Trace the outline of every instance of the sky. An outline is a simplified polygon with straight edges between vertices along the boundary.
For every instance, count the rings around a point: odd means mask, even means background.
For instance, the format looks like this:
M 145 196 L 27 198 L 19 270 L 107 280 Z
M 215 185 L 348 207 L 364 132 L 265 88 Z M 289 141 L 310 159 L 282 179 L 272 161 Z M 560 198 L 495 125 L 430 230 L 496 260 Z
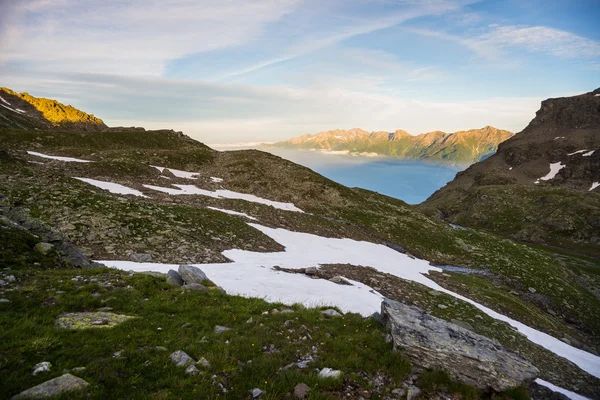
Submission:
M 0 85 L 37 96 L 54 98 L 100 117 L 110 126 L 141 126 L 151 129 L 173 128 L 207 143 L 237 143 L 281 140 L 307 133 L 357 127 L 372 131 L 403 129 L 413 134 L 437 130 L 451 132 L 489 125 L 518 132 L 533 118 L 543 99 L 584 93 L 600 87 L 600 0 L 585 0 L 170 0 L 0 0 Z

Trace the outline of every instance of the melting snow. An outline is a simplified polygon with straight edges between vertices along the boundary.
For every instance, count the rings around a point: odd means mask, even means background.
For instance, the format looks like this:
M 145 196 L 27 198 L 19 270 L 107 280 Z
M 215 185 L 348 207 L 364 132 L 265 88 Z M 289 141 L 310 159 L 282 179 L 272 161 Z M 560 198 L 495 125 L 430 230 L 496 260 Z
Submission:
M 175 169 L 173 169 L 166 167 L 157 166 L 151 165 L 151 167 L 154 167 L 162 173 L 164 169 L 168 169 L 169 171 L 173 173 L 173 175 L 180 178 L 193 179 L 197 179 L 198 173 L 189 172 Z
M 593 182 L 591 188 L 588 190 L 591 191 L 600 186 L 600 182 Z
M 600 94 L 595 94 L 594 97 L 600 97 Z
M 590 151 L 582 155 L 584 157 L 588 157 L 592 155 L 595 151 L 596 150 L 591 150 L 593 151 Z
M 558 136 L 557 138 L 556 136 L 554 140 L 560 139 L 564 139 L 566 137 L 562 136 Z
M 102 189 L 107 190 L 112 193 L 119 194 L 128 194 L 143 197 L 148 197 L 141 192 L 137 190 L 117 183 L 101 181 L 93 179 L 77 177 L 74 178 L 92 185 Z
M 91 161 L 75 158 L 70 157 L 54 156 L 44 154 L 36 152 L 31 151 L 27 151 L 27 154 L 43 158 L 51 159 L 60 161 L 69 162 L 74 162 L 89 163 L 93 161 Z
M 241 216 L 254 220 L 257 220 L 257 218 L 256 218 L 244 213 L 231 210 L 223 209 L 212 207 L 206 207 L 209 209 L 221 212 L 232 215 Z
M 582 396 L 578 394 L 557 386 L 551 383 L 538 378 L 534 381 L 539 385 L 544 386 L 555 392 L 561 393 L 570 399 L 575 400 L 590 400 L 586 397 Z
M 16 113 L 19 113 L 19 111 L 17 111 L 17 110 L 3 104 L 0 104 L 0 106 L 1 106 L 7 109 Z
M 25 113 L 27 112 L 23 110 L 18 108 L 14 110 L 18 111 L 17 112 L 21 113 Z
M 11 104 L 1 96 L 0 97 L 0 101 L 1 101 L 6 104 L 10 106 Z
M 545 176 L 538 179 L 535 183 L 539 183 L 540 179 L 541 180 L 545 181 L 553 179 L 561 169 L 565 167 L 567 165 L 562 165 L 561 161 L 556 163 L 551 163 L 550 166 L 550 172 Z
M 526 336 L 529 340 L 570 361 L 594 376 L 600 377 L 600 358 L 563 342 L 494 311 L 465 297 L 445 289 L 427 277 L 428 271 L 442 271 L 424 260 L 414 259 L 383 245 L 349 239 L 336 239 L 279 229 L 270 228 L 256 224 L 249 224 L 285 247 L 285 252 L 261 253 L 236 249 L 224 251 L 223 255 L 234 262 L 223 264 L 197 264 L 212 279 L 229 293 L 255 297 L 263 297 L 271 301 L 278 301 L 288 304 L 299 302 L 310 305 L 329 302 L 345 311 L 357 312 L 363 315 L 368 315 L 379 310 L 381 296 L 364 285 L 356 284 L 349 290 L 324 280 L 314 280 L 295 274 L 282 274 L 267 267 L 278 265 L 284 268 L 296 269 L 325 264 L 349 264 L 370 266 L 381 272 L 392 274 L 403 279 L 420 283 L 432 289 L 443 292 L 469 303 L 493 318 L 507 323 Z M 165 273 L 177 265 L 110 261 L 99 261 L 108 266 L 126 270 L 146 271 L 151 270 Z
M 211 181 L 215 183 L 219 183 L 223 182 L 223 179 L 222 178 L 214 177 L 210 177 Z
M 568 156 L 574 155 L 577 154 L 586 152 L 588 150 L 583 149 L 585 150 L 579 150 L 568 154 Z
M 271 206 L 280 209 L 288 211 L 304 212 L 291 203 L 286 203 L 268 200 L 254 195 L 235 192 L 233 191 L 220 189 L 213 192 L 205 189 L 200 189 L 193 185 L 184 185 L 174 184 L 178 189 L 149 185 L 143 185 L 144 187 L 173 195 L 202 195 L 217 198 L 239 199 Z

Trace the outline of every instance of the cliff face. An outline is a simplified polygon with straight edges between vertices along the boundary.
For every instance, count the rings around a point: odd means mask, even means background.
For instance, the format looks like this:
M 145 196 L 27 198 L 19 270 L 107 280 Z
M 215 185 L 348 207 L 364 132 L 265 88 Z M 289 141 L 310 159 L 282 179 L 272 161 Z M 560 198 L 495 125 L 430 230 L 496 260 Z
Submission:
M 600 88 L 592 92 L 577 96 L 544 100 L 536 116 L 524 130 L 499 145 L 496 154 L 458 174 L 455 179 L 432 195 L 421 207 L 431 213 L 436 211 L 440 217 L 469 226 L 476 226 L 534 242 L 570 245 L 566 242 L 576 242 L 584 246 L 600 247 L 600 184 Z
M 300 136 L 283 142 L 275 143 L 272 147 L 304 149 L 317 149 L 331 151 L 344 151 L 352 153 L 367 153 L 409 160 L 420 160 L 455 165 L 468 165 L 484 158 L 495 152 L 498 144 L 512 136 L 511 132 L 497 129 L 489 125 L 483 128 L 451 133 L 436 131 L 414 136 L 404 130 L 369 132 L 356 128 L 349 130 L 335 130 Z

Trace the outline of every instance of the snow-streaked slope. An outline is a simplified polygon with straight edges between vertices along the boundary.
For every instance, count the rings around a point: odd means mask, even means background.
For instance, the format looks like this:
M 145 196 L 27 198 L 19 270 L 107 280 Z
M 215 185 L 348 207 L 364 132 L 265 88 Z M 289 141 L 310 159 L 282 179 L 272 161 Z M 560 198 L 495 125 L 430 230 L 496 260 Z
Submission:
M 93 179 L 87 178 L 77 177 L 73 178 L 87 183 L 97 187 L 115 194 L 135 195 L 141 197 L 148 197 L 141 192 L 135 189 L 119 184 L 111 182 L 101 181 Z
M 164 169 L 168 169 L 175 176 L 180 178 L 191 179 L 197 179 L 197 177 L 200 173 L 189 172 L 171 168 L 151 165 L 151 167 L 152 167 L 158 170 L 162 173 Z
M 550 172 L 546 175 L 545 176 L 538 179 L 535 183 L 539 183 L 540 180 L 546 181 L 554 178 L 562 168 L 563 168 L 567 165 L 563 165 L 559 160 L 559 162 L 550 164 Z
M 587 151 L 585 148 L 584 150 L 580 150 L 570 153 L 566 154 L 569 156 L 575 155 L 576 154 L 583 153 Z
M 217 208 L 215 207 L 206 207 L 209 209 L 221 212 L 232 215 L 241 216 L 254 220 L 257 220 L 257 218 L 256 218 L 244 213 L 231 210 Z
M 300 212 L 304 212 L 291 203 L 286 203 L 269 200 L 254 195 L 235 192 L 233 191 L 220 189 L 215 191 L 211 191 L 199 188 L 193 185 L 185 185 L 175 184 L 174 186 L 178 188 L 156 186 L 150 185 L 142 185 L 145 187 L 154 190 L 173 195 L 200 195 L 218 198 L 239 199 L 271 206 L 282 210 Z
M 403 279 L 417 282 L 435 290 L 446 293 L 473 305 L 483 312 L 495 319 L 506 322 L 524 335 L 530 340 L 554 353 L 571 361 L 582 369 L 596 377 L 600 377 L 600 358 L 563 342 L 545 333 L 538 331 L 465 297 L 445 289 L 426 276 L 429 271 L 442 271 L 423 260 L 411 258 L 383 245 L 349 239 L 326 238 L 310 234 L 271 228 L 251 223 L 251 225 L 285 247 L 285 252 L 263 253 L 253 252 L 237 249 L 224 251 L 223 255 L 234 262 L 226 264 L 198 264 L 209 276 L 229 293 L 243 294 L 242 292 L 252 293 L 258 297 L 272 297 L 288 303 L 292 299 L 302 298 L 301 290 L 310 290 L 310 301 L 314 301 L 315 292 L 310 289 L 314 280 L 306 281 L 305 285 L 297 287 L 295 292 L 290 295 L 280 288 L 277 280 L 264 280 L 270 267 L 277 265 L 283 268 L 296 269 L 325 264 L 346 264 L 370 266 L 382 272 L 392 274 Z M 333 298 L 323 291 L 322 295 L 344 310 L 358 312 L 362 314 L 372 313 L 379 310 L 380 304 L 371 299 L 368 303 L 357 303 L 345 296 Z M 167 272 L 174 265 L 154 264 L 141 264 L 119 261 L 99 261 L 106 265 L 126 270 L 134 269 Z M 243 282 L 236 278 L 241 274 L 244 278 Z M 248 289 L 239 289 L 242 284 Z
M 557 386 L 551 383 L 544 380 L 538 378 L 534 381 L 539 385 L 544 386 L 555 392 L 561 393 L 567 397 L 572 400 L 590 400 L 586 397 L 585 397 L 573 392 Z
M 595 151 L 596 150 L 591 150 L 593 151 L 590 151 L 582 155 L 584 157 L 588 157 L 592 156 Z
M 66 162 L 70 162 L 89 163 L 94 161 L 90 161 L 71 157 L 55 156 L 39 153 L 40 152 L 27 151 L 27 154 L 35 156 L 42 158 L 50 159 L 60 161 Z

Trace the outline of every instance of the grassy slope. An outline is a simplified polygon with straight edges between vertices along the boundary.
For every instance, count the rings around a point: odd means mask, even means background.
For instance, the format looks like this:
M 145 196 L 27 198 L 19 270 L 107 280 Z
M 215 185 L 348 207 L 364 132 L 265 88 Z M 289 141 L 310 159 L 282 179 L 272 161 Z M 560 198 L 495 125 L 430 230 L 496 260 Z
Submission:
M 159 221 L 175 226 L 175 219 L 185 224 L 191 214 L 201 216 L 199 224 L 213 215 L 219 222 L 212 227 L 201 224 L 199 231 L 212 230 L 214 235 L 230 239 L 223 247 L 269 248 L 271 240 L 252 230 L 245 231 L 239 218 L 202 210 L 207 204 L 250 213 L 268 225 L 331 236 L 340 235 L 374 241 L 385 239 L 404 246 L 411 253 L 442 264 L 464 265 L 490 270 L 500 279 L 480 278 L 482 282 L 465 280 L 462 275 L 452 274 L 440 283 L 556 336 L 567 335 L 593 347 L 598 347 L 599 301 L 581 282 L 596 284 L 593 267 L 575 260 L 565 268 L 564 261 L 545 251 L 514 243 L 471 230 L 457 230 L 418 213 L 401 201 L 361 190 L 351 190 L 328 180 L 307 169 L 265 153 L 253 151 L 218 153 L 172 132 L 165 131 L 145 133 L 133 132 L 113 133 L 52 133 L 52 138 L 33 132 L 3 132 L 3 143 L 14 157 L 24 157 L 17 149 L 35 149 L 52 154 L 69 155 L 105 161 L 93 164 L 77 164 L 51 163 L 45 166 L 15 163 L 13 159 L 3 163 L 2 191 L 15 203 L 28 207 L 45 221 L 56 223 L 56 210 L 67 221 L 85 221 L 87 217 L 73 212 L 92 199 L 94 213 L 107 215 L 116 225 L 123 225 L 121 220 L 126 214 L 132 230 L 119 232 L 122 236 L 110 242 L 132 243 L 135 238 L 151 234 L 157 228 L 151 225 L 137 232 L 135 227 Z M 155 170 L 143 166 L 136 160 L 201 172 L 203 176 L 220 176 L 225 178 L 227 188 L 282 201 L 290 201 L 315 215 L 275 211 L 271 208 L 241 201 L 212 199 L 199 196 L 177 199 L 177 207 L 158 195 L 152 200 L 138 200 L 123 202 L 114 196 L 62 177 L 77 172 L 76 176 L 105 177 L 126 184 L 154 179 L 159 182 Z M 81 233 L 89 230 L 89 225 L 76 223 L 73 235 L 83 248 L 87 245 Z M 535 287 L 541 298 L 512 295 L 510 291 L 527 294 L 528 287 Z M 178 207 L 181 211 L 181 218 L 164 219 Z M 201 247 L 219 250 L 213 242 L 200 242 Z M 117 258 L 124 258 L 128 245 L 114 253 Z M 54 185 L 56 190 L 39 191 L 39 187 Z M 158 247 L 158 259 L 177 255 L 162 253 Z M 341 219 L 347 222 L 335 222 L 321 216 Z M 63 197 L 53 198 L 54 191 L 64 193 Z M 197 184 L 202 187 L 209 184 L 200 179 Z M 236 231 L 236 239 L 226 232 Z M 110 213 L 113 206 L 122 211 Z M 10 179 L 16 173 L 20 179 Z M 548 314 L 549 309 L 558 316 Z

